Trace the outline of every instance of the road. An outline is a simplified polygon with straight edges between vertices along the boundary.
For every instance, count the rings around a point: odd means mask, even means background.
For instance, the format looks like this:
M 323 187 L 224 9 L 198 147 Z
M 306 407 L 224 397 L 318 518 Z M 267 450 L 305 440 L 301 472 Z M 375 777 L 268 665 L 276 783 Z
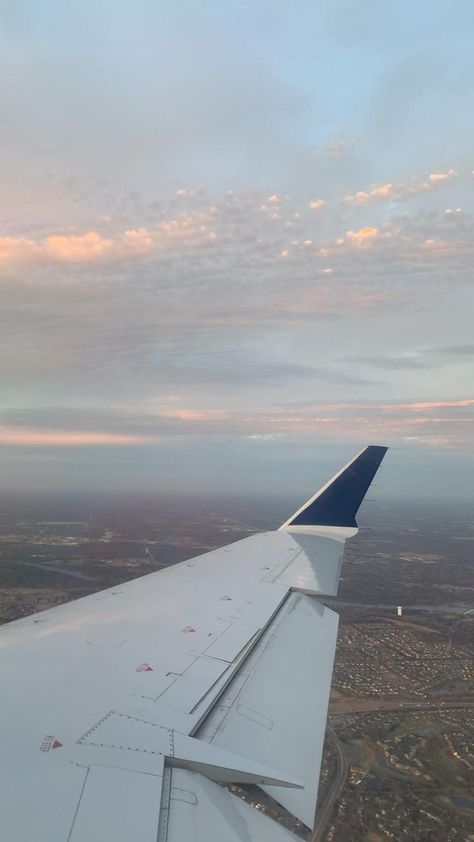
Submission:
M 470 707 L 474 707 L 474 697 L 471 695 L 467 697 L 462 697 L 452 701 L 426 701 L 416 702 L 412 700 L 390 699 L 366 699 L 360 698 L 337 700 L 331 701 L 329 708 L 329 714 L 362 713 L 368 713 L 382 711 L 413 710 L 441 710 L 451 708 Z
M 316 815 L 316 821 L 312 837 L 310 842 L 322 842 L 325 831 L 335 803 L 339 798 L 341 794 L 346 780 L 348 768 L 348 761 L 342 744 L 332 727 L 328 723 L 326 732 L 330 737 L 337 754 L 337 772 L 330 789 L 322 805 L 318 809 Z
M 43 571 L 50 572 L 83 580 L 95 582 L 96 578 L 76 570 L 71 570 L 66 567 L 60 567 L 44 563 L 40 563 L 25 561 L 17 561 L 16 564 L 23 566 L 32 567 Z
M 457 614 L 464 615 L 473 612 L 474 608 L 470 605 L 465 603 L 458 603 L 449 605 L 443 604 L 438 605 L 430 604 L 402 604 L 403 612 L 408 611 L 408 617 L 417 612 L 424 612 L 440 614 Z M 386 603 L 364 603 L 345 601 L 332 598 L 327 598 L 322 601 L 329 607 L 335 609 L 339 607 L 348 607 L 364 609 L 381 609 L 385 611 L 389 611 L 396 615 L 397 605 Z

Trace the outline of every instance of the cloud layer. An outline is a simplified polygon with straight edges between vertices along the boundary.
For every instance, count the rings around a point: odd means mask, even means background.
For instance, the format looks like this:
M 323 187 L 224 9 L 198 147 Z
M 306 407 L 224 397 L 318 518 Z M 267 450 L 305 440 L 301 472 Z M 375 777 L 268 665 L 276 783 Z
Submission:
M 40 5 L 27 0 L 1 9 L 0 41 L 3 55 L 0 226 L 0 374 L 0 457 L 11 487 L 87 485 L 123 466 L 123 482 L 166 483 L 184 461 L 196 463 L 196 483 L 228 453 L 233 476 L 245 465 L 255 483 L 264 480 L 263 453 L 282 466 L 281 485 L 298 453 L 333 452 L 375 439 L 419 453 L 467 453 L 472 446 L 473 355 L 472 347 L 474 207 L 471 142 L 474 118 L 465 106 L 473 81 L 470 12 L 441 9 L 427 15 L 404 0 L 396 12 L 367 3 L 302 4 L 296 16 L 290 4 L 231 4 L 216 15 L 215 4 L 144 4 L 138 16 L 124 3 L 69 4 L 52 16 Z

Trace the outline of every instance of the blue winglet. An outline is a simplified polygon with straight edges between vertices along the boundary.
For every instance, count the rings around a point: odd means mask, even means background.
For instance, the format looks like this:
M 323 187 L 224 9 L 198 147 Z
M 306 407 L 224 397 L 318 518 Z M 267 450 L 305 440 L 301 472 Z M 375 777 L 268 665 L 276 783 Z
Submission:
M 369 445 L 339 472 L 324 486 L 299 510 L 283 526 L 314 526 L 318 525 L 344 527 L 357 527 L 355 516 L 388 448 L 384 446 Z

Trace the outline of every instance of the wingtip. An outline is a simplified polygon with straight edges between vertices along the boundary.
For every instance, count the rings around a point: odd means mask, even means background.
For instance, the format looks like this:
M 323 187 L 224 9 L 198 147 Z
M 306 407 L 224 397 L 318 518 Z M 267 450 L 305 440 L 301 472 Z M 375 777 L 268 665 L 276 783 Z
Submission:
M 386 453 L 388 451 L 389 447 L 385 445 L 373 444 L 369 444 L 360 452 L 363 453 L 370 451 L 375 453 L 377 452 L 383 457 Z
M 376 473 L 388 449 L 386 445 L 367 445 L 284 524 L 284 528 L 291 526 L 306 526 L 357 527 L 355 516 Z

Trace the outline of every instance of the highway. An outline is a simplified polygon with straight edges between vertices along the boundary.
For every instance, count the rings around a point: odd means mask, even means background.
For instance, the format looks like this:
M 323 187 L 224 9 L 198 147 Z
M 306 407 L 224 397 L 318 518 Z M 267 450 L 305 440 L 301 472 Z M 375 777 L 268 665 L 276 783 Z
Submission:
M 346 780 L 348 768 L 348 761 L 342 744 L 332 727 L 328 723 L 326 732 L 330 737 L 336 752 L 337 758 L 337 770 L 336 775 L 329 791 L 322 805 L 318 807 L 316 814 L 316 821 L 312 837 L 310 842 L 322 842 L 327 825 L 335 804 L 342 792 Z
M 334 714 L 357 713 L 367 713 L 383 711 L 412 710 L 440 710 L 452 708 L 470 707 L 474 707 L 474 697 L 471 695 L 467 697 L 462 697 L 452 701 L 427 701 L 415 702 L 412 700 L 388 699 L 371 699 L 355 698 L 340 700 L 335 700 L 330 703 L 329 713 Z

